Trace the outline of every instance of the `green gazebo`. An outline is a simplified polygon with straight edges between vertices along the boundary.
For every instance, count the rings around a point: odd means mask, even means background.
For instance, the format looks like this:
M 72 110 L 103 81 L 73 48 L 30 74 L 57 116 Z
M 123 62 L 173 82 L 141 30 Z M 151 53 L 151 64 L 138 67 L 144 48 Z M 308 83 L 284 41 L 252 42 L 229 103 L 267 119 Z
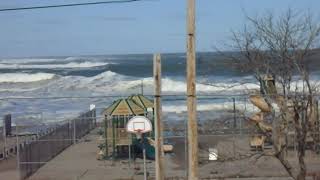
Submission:
M 120 99 L 115 101 L 108 107 L 102 112 L 105 117 L 105 135 L 106 139 L 105 143 L 106 145 L 105 154 L 106 156 L 121 157 L 128 156 L 133 140 L 132 134 L 126 132 L 126 125 L 129 119 L 130 119 L 134 116 L 145 116 L 149 118 L 153 121 L 153 105 L 152 101 L 141 95 L 135 95 L 125 99 Z M 152 113 L 149 112 L 152 110 Z

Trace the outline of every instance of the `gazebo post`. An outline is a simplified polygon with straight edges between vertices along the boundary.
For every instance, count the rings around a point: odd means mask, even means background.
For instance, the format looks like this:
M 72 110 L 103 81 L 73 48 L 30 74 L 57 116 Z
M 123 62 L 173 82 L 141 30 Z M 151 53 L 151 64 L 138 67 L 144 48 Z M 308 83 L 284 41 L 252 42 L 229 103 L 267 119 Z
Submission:
M 113 136 L 112 134 L 113 138 L 112 136 L 113 140 L 113 151 L 112 155 L 113 157 L 113 161 L 115 158 L 115 125 L 114 120 L 115 122 L 115 116 L 112 116 L 112 132 Z
M 105 119 L 105 155 L 108 156 L 108 117 L 106 114 Z

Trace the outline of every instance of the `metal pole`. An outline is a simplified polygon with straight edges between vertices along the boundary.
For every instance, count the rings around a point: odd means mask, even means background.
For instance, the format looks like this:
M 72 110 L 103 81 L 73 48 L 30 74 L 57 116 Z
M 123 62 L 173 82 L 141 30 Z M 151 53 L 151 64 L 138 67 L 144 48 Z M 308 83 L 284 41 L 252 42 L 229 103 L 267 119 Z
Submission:
M 319 151 L 319 147 L 320 143 L 319 145 L 320 137 L 320 129 L 319 114 L 319 100 L 316 100 L 316 123 L 317 127 L 316 125 L 317 129 L 316 127 L 317 139 L 316 146 L 318 147 L 317 150 L 318 151 Z
M 236 155 L 235 148 L 235 142 L 236 138 L 235 136 L 237 127 L 236 116 L 236 108 L 235 99 L 233 96 L 232 100 L 233 98 L 233 117 L 234 115 L 233 119 L 234 117 L 233 132 L 233 151 L 234 159 Z
M 129 169 L 131 165 L 131 145 L 129 143 L 129 161 L 128 165 L 129 163 Z
M 155 114 L 155 152 L 156 150 L 155 155 L 156 176 L 156 180 L 164 180 L 164 162 L 163 158 L 164 154 L 163 149 L 163 141 L 162 130 L 163 132 L 162 123 L 162 119 L 161 96 L 161 59 L 160 54 L 155 54 L 154 57 L 154 76 L 155 90 L 154 88 L 155 96 L 154 102 Z
M 195 32 L 195 0 L 187 0 L 188 4 L 187 13 L 187 98 L 188 120 L 188 164 L 189 168 L 188 179 L 191 180 L 198 180 L 199 176 L 198 171 L 198 134 L 197 119 L 196 112 L 197 114 L 196 105 L 196 65 Z
M 146 154 L 145 145 L 145 141 L 144 134 L 141 134 L 142 140 L 143 145 L 142 143 L 143 149 L 143 157 L 144 171 L 144 180 L 147 180 L 147 176 L 146 161 Z
M 6 136 L 7 137 L 6 133 L 7 135 L 6 130 L 6 122 L 7 116 L 8 115 L 4 116 L 3 125 L 3 131 L 4 145 L 4 159 L 6 159 L 7 155 L 6 150 L 7 142 Z
M 73 122 L 73 144 L 76 144 L 76 119 L 74 119 Z
M 18 179 L 22 179 L 21 174 L 20 168 L 21 170 L 20 163 L 20 147 L 19 138 L 18 134 L 19 135 L 18 129 L 18 125 L 16 122 L 16 138 L 17 154 L 17 167 L 18 175 Z
M 233 113 L 234 117 L 232 118 L 234 118 L 234 122 L 233 127 L 235 131 L 237 126 L 236 117 L 236 111 L 235 98 L 231 98 L 233 99 Z
M 242 116 L 239 121 L 239 124 L 240 128 L 239 126 L 240 130 L 240 135 L 242 135 L 242 118 L 243 120 Z M 244 101 L 245 101 L 244 104 L 244 109 L 245 107 L 244 112 L 244 116 L 247 110 L 247 98 L 245 98 Z

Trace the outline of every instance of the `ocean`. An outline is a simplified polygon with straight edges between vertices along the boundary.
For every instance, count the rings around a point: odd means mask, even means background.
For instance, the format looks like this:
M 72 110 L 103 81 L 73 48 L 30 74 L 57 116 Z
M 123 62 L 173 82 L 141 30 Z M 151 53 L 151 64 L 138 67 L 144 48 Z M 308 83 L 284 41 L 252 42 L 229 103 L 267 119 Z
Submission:
M 12 113 L 14 123 L 44 123 L 55 122 L 69 118 L 75 117 L 79 113 L 89 109 L 90 104 L 95 104 L 99 111 L 111 104 L 116 98 L 123 98 L 130 95 L 140 93 L 147 95 L 153 95 L 153 56 L 150 54 L 142 54 L 140 55 L 105 55 L 93 56 L 59 57 L 3 58 L 0 61 L 0 82 L 1 114 Z M 206 112 L 219 109 L 233 109 L 231 95 L 245 94 L 259 87 L 254 78 L 248 74 L 234 68 L 229 61 L 215 53 L 199 53 L 197 56 L 197 91 L 198 95 L 203 95 L 207 97 L 222 96 L 221 98 L 204 98 L 198 100 L 198 111 Z M 186 59 L 185 54 L 179 53 L 175 54 L 162 54 L 162 90 L 164 95 L 163 108 L 167 120 L 186 119 L 180 114 L 187 110 L 185 104 L 186 83 L 185 79 L 186 71 Z M 243 102 L 240 107 L 244 107 Z M 213 115 L 209 114 L 207 118 Z

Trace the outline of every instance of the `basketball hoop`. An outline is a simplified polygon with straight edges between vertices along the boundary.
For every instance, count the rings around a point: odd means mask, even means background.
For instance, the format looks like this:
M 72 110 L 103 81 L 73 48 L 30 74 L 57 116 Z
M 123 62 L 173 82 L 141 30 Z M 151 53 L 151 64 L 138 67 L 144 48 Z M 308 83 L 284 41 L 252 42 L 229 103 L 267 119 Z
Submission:
M 146 133 L 152 131 L 152 124 L 150 120 L 143 116 L 135 116 L 129 120 L 126 127 L 127 131 L 127 132 L 136 134 L 138 138 L 142 140 L 143 153 L 144 169 L 144 178 L 145 180 L 147 179 L 146 164 L 146 153 L 145 142 L 144 133 Z
M 135 134 L 143 134 L 140 132 L 144 131 L 142 129 L 133 130 L 137 133 Z
M 126 129 L 127 129 L 127 132 L 138 134 L 141 134 L 146 133 L 152 131 L 152 125 L 150 120 L 143 116 L 135 116 L 128 121 Z

